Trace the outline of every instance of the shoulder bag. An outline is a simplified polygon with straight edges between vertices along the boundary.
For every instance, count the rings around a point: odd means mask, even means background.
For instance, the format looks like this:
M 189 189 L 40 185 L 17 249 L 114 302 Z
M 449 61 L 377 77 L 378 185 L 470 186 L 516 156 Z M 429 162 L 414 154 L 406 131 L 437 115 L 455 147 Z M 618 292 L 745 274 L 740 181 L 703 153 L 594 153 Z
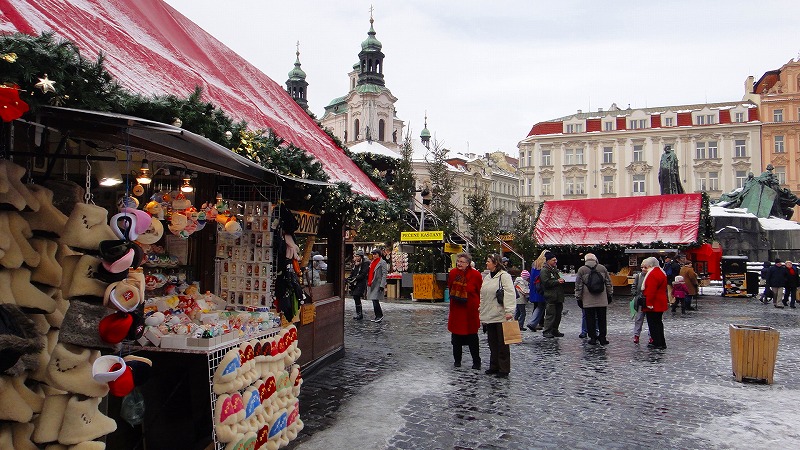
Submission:
M 503 305 L 504 305 L 504 290 L 502 284 L 502 273 L 504 272 L 499 272 L 498 277 L 499 287 L 496 292 L 496 297 L 498 304 Z

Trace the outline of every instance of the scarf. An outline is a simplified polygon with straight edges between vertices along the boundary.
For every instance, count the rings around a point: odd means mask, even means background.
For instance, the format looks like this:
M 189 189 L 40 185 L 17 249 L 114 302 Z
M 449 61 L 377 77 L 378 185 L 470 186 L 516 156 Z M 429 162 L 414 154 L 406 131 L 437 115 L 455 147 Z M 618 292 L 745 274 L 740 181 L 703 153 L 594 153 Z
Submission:
M 373 281 L 375 269 L 381 260 L 380 257 L 375 257 L 377 258 L 374 258 L 370 265 L 370 267 L 368 277 L 368 286 L 371 286 Z
M 468 298 L 467 283 L 467 273 L 471 268 L 467 268 L 465 271 L 458 270 L 454 278 L 450 287 L 450 295 L 453 296 L 460 297 L 465 299 Z

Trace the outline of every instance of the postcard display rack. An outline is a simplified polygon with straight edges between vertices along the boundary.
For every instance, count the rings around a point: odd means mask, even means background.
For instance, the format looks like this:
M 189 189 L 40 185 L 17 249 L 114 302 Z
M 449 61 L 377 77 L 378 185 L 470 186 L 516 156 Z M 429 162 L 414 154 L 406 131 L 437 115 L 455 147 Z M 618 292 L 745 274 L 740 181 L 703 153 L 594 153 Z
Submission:
M 240 221 L 241 232 L 228 233 L 223 225 L 218 225 L 218 233 L 216 257 L 217 293 L 230 306 L 240 309 L 248 308 L 259 309 L 269 308 L 272 303 L 273 284 L 275 269 L 272 250 L 273 242 L 272 224 L 278 217 L 279 209 L 274 207 L 275 201 L 241 201 L 225 198 L 231 211 Z

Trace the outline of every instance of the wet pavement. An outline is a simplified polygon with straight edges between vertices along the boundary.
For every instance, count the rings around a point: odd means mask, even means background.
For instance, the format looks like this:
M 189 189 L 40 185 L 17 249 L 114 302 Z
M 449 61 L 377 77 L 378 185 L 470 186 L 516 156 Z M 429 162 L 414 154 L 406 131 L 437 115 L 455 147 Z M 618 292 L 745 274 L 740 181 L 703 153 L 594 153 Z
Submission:
M 642 344 L 634 344 L 627 298 L 617 298 L 608 310 L 608 347 L 591 346 L 579 338 L 581 313 L 573 298 L 567 300 L 561 328 L 564 338 L 546 339 L 539 333 L 523 332 L 523 344 L 512 345 L 512 370 L 508 379 L 498 379 L 471 368 L 471 359 L 465 347 L 462 368 L 454 368 L 449 334 L 446 329 L 447 303 L 420 303 L 403 300 L 384 302 L 385 320 L 380 324 L 352 321 L 353 303 L 348 298 L 344 357 L 304 378 L 300 399 L 305 428 L 289 448 L 298 449 L 468 449 L 601 448 L 796 448 L 800 442 L 797 407 L 800 403 L 800 347 L 800 309 L 777 309 L 754 300 L 701 296 L 698 310 L 684 314 L 667 312 L 664 316 L 667 350 L 647 349 L 645 322 Z M 781 333 L 773 384 L 738 383 L 732 375 L 728 324 L 772 326 Z M 486 369 L 489 357 L 485 335 L 481 333 L 481 355 Z M 364 315 L 371 317 L 371 307 Z

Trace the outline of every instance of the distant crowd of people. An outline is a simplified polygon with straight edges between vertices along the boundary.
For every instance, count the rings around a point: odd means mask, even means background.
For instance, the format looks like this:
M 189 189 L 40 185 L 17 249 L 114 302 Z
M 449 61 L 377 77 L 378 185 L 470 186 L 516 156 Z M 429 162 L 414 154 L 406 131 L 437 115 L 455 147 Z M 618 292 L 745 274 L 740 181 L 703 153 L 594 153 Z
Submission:
M 775 308 L 783 308 L 787 306 L 791 308 L 796 308 L 797 289 L 800 285 L 800 268 L 791 261 L 788 260 L 784 262 L 780 259 L 775 259 L 774 264 L 766 261 L 761 271 L 761 277 L 765 286 L 764 290 L 760 296 L 760 301 L 765 304 L 769 304 L 770 300 Z
M 565 280 L 558 268 L 558 258 L 552 251 L 544 250 L 534 262 L 529 270 L 522 270 L 515 280 L 506 268 L 508 259 L 493 253 L 486 258 L 484 272 L 477 270 L 470 254 L 462 252 L 456 256 L 456 266 L 448 272 L 449 312 L 447 327 L 450 332 L 454 366 L 461 367 L 464 345 L 469 348 L 473 369 L 482 369 L 478 333 L 482 330 L 487 336 L 489 363 L 484 373 L 503 378 L 510 374 L 510 345 L 505 343 L 504 323 L 516 323 L 521 331 L 541 332 L 545 338 L 559 338 L 566 335 L 560 329 L 565 299 L 564 286 Z M 633 342 L 638 345 L 645 320 L 649 330 L 648 348 L 663 350 L 667 347 L 662 316 L 671 306 L 673 314 L 680 308 L 682 314 L 694 310 L 692 303 L 699 290 L 698 277 L 689 260 L 676 257 L 665 257 L 663 264 L 655 257 L 645 258 L 633 278 L 631 307 L 633 322 Z M 614 290 L 609 272 L 593 253 L 587 253 L 575 276 L 574 295 L 582 312 L 581 338 L 589 345 L 607 345 L 607 307 L 612 303 Z M 383 248 L 375 248 L 366 256 L 362 251 L 355 254 L 351 273 L 346 280 L 356 308 L 355 320 L 363 320 L 362 297 L 372 301 L 374 313 L 373 322 L 381 322 L 384 316 L 379 302 L 384 298 L 388 266 Z M 800 284 L 797 269 L 776 265 L 765 269 L 764 276 L 770 280 L 767 289 L 776 298 L 782 294 L 792 274 L 795 288 Z M 528 302 L 534 305 L 530 320 L 526 322 Z M 794 295 L 790 298 L 794 307 Z

